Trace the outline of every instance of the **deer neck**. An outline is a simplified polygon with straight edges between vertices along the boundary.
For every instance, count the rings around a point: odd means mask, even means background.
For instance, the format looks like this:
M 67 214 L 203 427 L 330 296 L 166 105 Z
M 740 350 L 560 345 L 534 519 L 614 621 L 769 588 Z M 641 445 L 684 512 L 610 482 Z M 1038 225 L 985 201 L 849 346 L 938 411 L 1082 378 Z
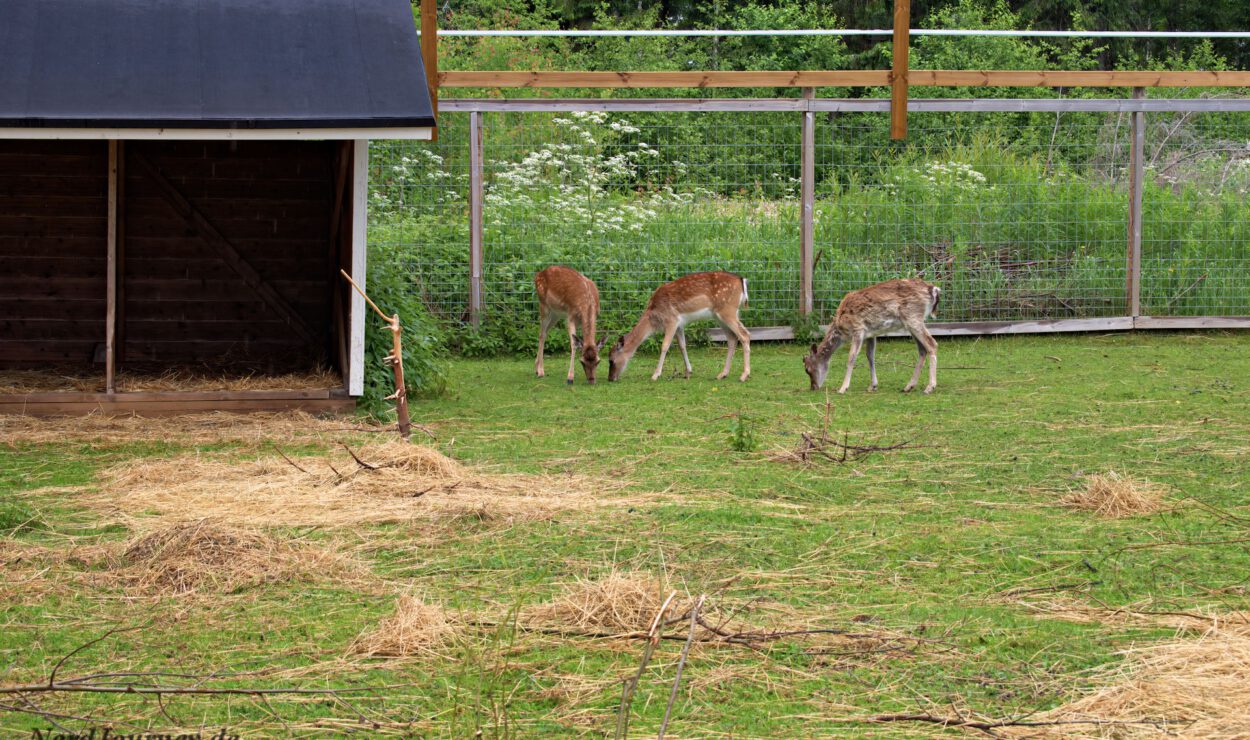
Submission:
M 623 348 L 626 358 L 631 358 L 644 341 L 655 332 L 655 328 L 650 311 L 646 311 L 634 327 L 623 337 Z

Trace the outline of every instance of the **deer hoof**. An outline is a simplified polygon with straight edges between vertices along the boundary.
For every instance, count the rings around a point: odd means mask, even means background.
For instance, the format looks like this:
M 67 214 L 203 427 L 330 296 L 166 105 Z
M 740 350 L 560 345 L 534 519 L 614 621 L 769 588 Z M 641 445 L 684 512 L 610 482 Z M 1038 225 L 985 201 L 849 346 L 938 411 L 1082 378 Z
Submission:
M 726 372 L 722 372 L 716 376 L 716 380 L 722 380 L 726 377 L 728 373 Z
M 928 395 L 929 395 L 934 391 L 935 387 L 936 386 L 929 386 L 924 389 L 923 394 Z
M 567 378 L 566 380 L 566 384 L 569 385 L 573 385 L 574 383 L 574 379 L 572 378 Z
M 739 377 L 740 382 L 744 382 L 748 380 L 749 376 L 749 373 L 744 373 Z
M 874 393 L 878 390 L 876 385 L 873 385 L 868 388 L 867 392 L 870 393 Z
M 901 392 L 904 393 L 909 393 L 913 390 L 914 386 L 908 386 L 904 387 Z

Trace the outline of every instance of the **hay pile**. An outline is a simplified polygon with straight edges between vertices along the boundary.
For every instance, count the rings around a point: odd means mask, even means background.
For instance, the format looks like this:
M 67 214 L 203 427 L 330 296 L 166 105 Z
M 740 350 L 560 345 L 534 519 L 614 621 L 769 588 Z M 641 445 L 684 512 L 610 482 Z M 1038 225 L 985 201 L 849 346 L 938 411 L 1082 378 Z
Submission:
M 668 596 L 673 590 L 665 579 L 639 572 L 614 572 L 600 579 L 578 579 L 565 588 L 564 593 L 551 602 L 531 607 L 526 613 L 526 621 L 555 628 L 575 630 L 602 630 L 614 633 L 625 634 L 648 631 Z M 693 603 L 689 596 L 680 594 L 668 605 L 664 617 L 666 622 L 687 612 Z
M 82 502 L 99 510 L 126 518 L 154 516 L 167 521 L 212 517 L 226 523 L 255 526 L 347 526 L 366 522 L 391 523 L 470 512 L 508 520 L 544 519 L 557 511 L 590 509 L 630 501 L 610 495 L 625 484 L 568 475 L 561 476 L 484 474 L 465 467 L 433 449 L 394 439 L 349 450 L 341 445 L 318 457 L 286 458 L 275 450 L 244 461 L 227 454 L 189 454 L 166 459 L 144 459 L 106 469 L 98 490 L 81 492 Z
M 1092 512 L 1105 518 L 1117 518 L 1153 512 L 1162 507 L 1162 492 L 1159 486 L 1143 480 L 1135 480 L 1112 471 L 1106 474 L 1094 474 L 1087 477 L 1085 487 L 1073 492 L 1062 499 L 1061 503 L 1069 508 Z
M 426 603 L 416 596 L 405 595 L 399 598 L 394 614 L 382 621 L 377 628 L 360 635 L 350 646 L 350 652 L 367 657 L 403 657 L 434 652 L 436 648 L 447 643 L 454 635 L 455 631 L 442 607 Z
M 211 520 L 199 520 L 166 527 L 139 537 L 125 547 L 118 572 L 127 584 L 146 593 L 180 595 L 206 591 L 232 593 L 266 584 L 306 581 L 349 570 L 348 564 L 339 556 L 328 550 L 279 540 L 263 532 L 227 526 Z
M 345 417 L 321 418 L 297 411 L 241 413 L 214 412 L 164 417 L 152 417 L 94 414 L 77 417 L 37 417 L 0 414 L 0 439 L 13 444 L 58 444 L 68 442 L 81 442 L 102 446 L 114 446 L 132 442 L 165 442 L 173 444 L 198 445 L 229 442 L 251 447 L 270 446 L 275 438 L 291 442 L 329 442 L 336 439 L 374 435 L 386 431 L 384 427 Z
M 1217 624 L 1199 638 L 1180 640 L 1125 651 L 1126 662 L 1095 677 L 1095 682 L 1105 686 L 1040 717 L 1047 720 L 1068 721 L 1086 720 L 1126 723 L 1111 725 L 1064 725 L 1062 735 L 1069 737 L 1134 737 L 1180 736 L 1188 738 L 1250 738 L 1250 626 L 1243 622 L 1238 624 Z

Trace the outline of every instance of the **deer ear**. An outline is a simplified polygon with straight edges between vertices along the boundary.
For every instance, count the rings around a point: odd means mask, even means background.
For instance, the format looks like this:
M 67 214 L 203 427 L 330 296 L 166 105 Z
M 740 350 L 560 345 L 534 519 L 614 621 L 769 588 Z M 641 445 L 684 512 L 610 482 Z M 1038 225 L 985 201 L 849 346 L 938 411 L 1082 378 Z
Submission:
M 579 336 L 573 336 L 573 344 L 574 348 L 579 349 L 583 348 L 583 339 Z
M 818 345 L 814 342 L 811 346 L 810 350 L 813 355 L 817 353 L 818 349 Z
M 596 346 L 596 349 L 601 351 L 606 344 L 608 339 L 609 338 L 605 337 L 600 339 Z

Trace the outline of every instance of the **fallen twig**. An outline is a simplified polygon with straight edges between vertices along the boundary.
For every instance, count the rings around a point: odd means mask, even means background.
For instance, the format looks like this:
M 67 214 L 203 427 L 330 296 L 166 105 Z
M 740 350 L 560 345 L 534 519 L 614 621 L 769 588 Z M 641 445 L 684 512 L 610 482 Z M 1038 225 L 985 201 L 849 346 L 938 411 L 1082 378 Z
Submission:
M 634 692 L 661 638 L 662 630 L 665 623 L 663 617 L 677 593 L 674 589 L 663 603 L 653 620 L 647 634 L 648 640 L 638 669 L 631 679 L 625 683 L 618 715 L 615 739 L 621 740 L 627 736 L 631 705 Z
M 1141 726 L 1145 725 L 1159 727 L 1164 725 L 1164 721 L 1140 720 L 1135 721 L 1113 720 L 1040 720 L 1032 721 L 1021 719 L 1007 719 L 984 721 L 967 719 L 959 717 L 946 717 L 927 714 L 910 714 L 900 713 L 854 718 L 833 719 L 832 722 L 841 724 L 862 723 L 921 722 L 941 725 L 945 727 L 962 727 L 981 730 L 989 730 L 1006 727 L 1030 727 L 1076 725 L 1115 726 Z

